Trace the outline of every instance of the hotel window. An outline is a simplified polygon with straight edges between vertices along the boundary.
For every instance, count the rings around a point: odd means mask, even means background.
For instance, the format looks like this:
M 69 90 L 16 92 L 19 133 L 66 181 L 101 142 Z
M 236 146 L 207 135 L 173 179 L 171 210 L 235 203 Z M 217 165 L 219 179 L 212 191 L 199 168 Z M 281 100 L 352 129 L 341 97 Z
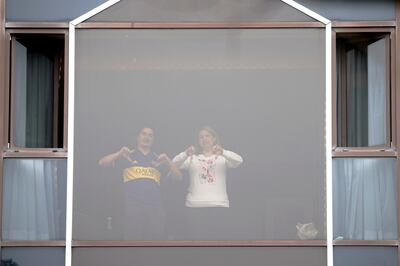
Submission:
M 337 147 L 391 147 L 391 128 L 390 123 L 391 115 L 390 110 L 391 106 L 390 101 L 391 90 L 390 55 L 390 33 L 382 32 L 352 32 L 338 33 L 336 36 L 336 53 L 337 110 Z
M 333 149 L 333 227 L 334 265 L 397 265 L 396 251 L 393 247 L 393 242 L 398 240 L 398 208 L 397 203 L 398 185 L 398 167 L 396 147 L 396 132 L 394 115 L 394 32 L 392 28 L 334 28 L 334 44 L 336 55 L 333 59 L 336 64 L 333 68 L 337 75 L 333 77 L 336 83 L 333 106 L 334 114 Z
M 3 129 L 8 143 L 7 148 L 3 150 L 0 166 L 2 177 L 2 242 L 1 265 L 38 265 L 44 261 L 52 265 L 62 265 L 64 258 L 66 220 L 67 144 L 66 140 L 67 118 L 67 89 L 66 60 L 68 53 L 68 29 L 28 29 L 15 27 L 6 29 L 6 35 L 8 39 L 6 46 L 7 71 L 8 75 L 5 102 L 5 109 L 6 125 Z M 43 260 L 43 254 L 48 254 L 47 260 Z
M 65 33 L 29 33 L 11 33 L 10 55 L 11 59 L 10 70 L 10 118 L 9 141 L 11 150 L 32 149 L 66 149 L 66 137 L 64 133 L 66 108 L 65 85 Z

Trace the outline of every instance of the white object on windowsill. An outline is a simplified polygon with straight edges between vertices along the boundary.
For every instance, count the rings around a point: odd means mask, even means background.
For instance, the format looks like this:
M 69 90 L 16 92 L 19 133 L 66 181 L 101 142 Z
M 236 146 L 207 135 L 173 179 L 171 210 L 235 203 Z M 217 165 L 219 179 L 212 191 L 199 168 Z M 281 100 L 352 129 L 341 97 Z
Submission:
M 318 231 L 315 227 L 313 223 L 308 223 L 304 224 L 298 223 L 296 226 L 297 230 L 297 234 L 300 239 L 303 240 L 315 239 L 318 233 Z

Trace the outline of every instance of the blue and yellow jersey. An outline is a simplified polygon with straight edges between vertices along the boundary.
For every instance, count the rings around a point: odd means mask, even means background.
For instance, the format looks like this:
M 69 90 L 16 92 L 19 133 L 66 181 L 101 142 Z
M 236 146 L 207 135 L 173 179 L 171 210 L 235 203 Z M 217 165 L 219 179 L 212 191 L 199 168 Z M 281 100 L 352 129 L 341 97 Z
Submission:
M 140 179 L 148 179 L 160 184 L 161 173 L 159 167 L 161 166 L 157 160 L 157 155 L 151 151 L 149 154 L 144 154 L 138 150 L 135 150 L 130 156 L 129 158 L 121 157 L 118 162 L 118 168 L 122 168 L 123 172 L 122 174 L 124 183 Z
M 160 167 L 161 167 L 157 161 L 157 155 L 152 152 L 146 155 L 136 149 L 129 158 L 120 158 L 117 162 L 117 167 L 122 175 L 126 199 L 129 202 L 149 204 L 159 204 L 161 200 L 160 184 L 163 172 Z
M 154 181 L 159 184 L 160 184 L 160 178 L 161 174 L 157 169 L 153 167 L 133 166 L 131 167 L 125 168 L 123 172 L 123 178 L 124 182 L 129 182 L 136 179 L 150 179 Z

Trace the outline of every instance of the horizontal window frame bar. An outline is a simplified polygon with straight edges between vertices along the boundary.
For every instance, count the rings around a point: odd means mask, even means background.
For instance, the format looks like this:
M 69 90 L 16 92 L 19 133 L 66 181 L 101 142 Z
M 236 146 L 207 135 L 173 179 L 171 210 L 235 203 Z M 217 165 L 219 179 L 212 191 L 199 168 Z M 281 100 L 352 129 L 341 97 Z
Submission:
M 396 21 L 392 20 L 394 21 L 333 21 L 332 23 L 332 27 L 335 28 L 346 27 L 356 28 L 360 28 L 379 27 L 395 27 L 396 25 Z
M 76 29 L 239 29 L 262 28 L 325 28 L 324 24 L 320 22 L 83 22 L 83 23 L 76 25 Z
M 387 246 L 398 247 L 399 245 L 399 240 L 333 240 L 333 245 L 336 246 Z
M 65 35 L 65 37 L 67 37 L 69 32 L 67 28 L 28 28 L 24 27 L 26 28 L 6 28 L 6 32 L 11 35 L 16 34 L 21 34 L 25 35 L 34 34 L 42 34 L 49 35 L 53 34 L 58 35 Z
M 340 33 L 386 33 L 391 34 L 395 32 L 395 26 L 390 26 L 386 27 L 369 27 L 361 28 L 347 27 L 337 27 L 332 30 L 336 33 L 342 34 Z
M 52 29 L 56 28 L 61 29 L 68 29 L 70 23 L 66 22 L 6 22 L 5 24 L 5 28 L 7 29 L 11 29 L 15 28 L 16 29 L 20 28 L 31 29 Z
M 212 241 L 177 240 L 156 241 L 118 240 L 92 240 L 88 241 L 84 240 L 72 240 L 72 247 L 264 247 L 313 247 L 327 247 L 327 240 L 234 240 Z
M 4 159 L 9 158 L 68 158 L 68 153 L 66 150 L 62 150 L 56 149 L 57 150 L 51 149 L 42 149 L 44 150 L 37 149 L 33 149 L 31 150 L 22 150 L 16 151 L 8 150 L 4 152 L 3 153 L 3 157 Z
M 238 241 L 193 241 L 189 240 L 163 241 L 139 241 L 117 240 L 74 240 L 71 246 L 76 248 L 83 247 L 327 247 L 327 240 L 252 240 L 248 241 L 244 240 Z M 65 240 L 22 240 L 18 241 L 14 240 L 7 240 L 0 243 L 0 247 L 65 247 Z M 395 247 L 399 246 L 399 240 L 333 240 L 333 246 L 388 246 Z
M 333 158 L 344 157 L 369 157 L 373 158 L 378 157 L 397 158 L 398 156 L 398 152 L 396 151 L 386 151 L 368 150 L 364 150 L 348 149 L 350 150 L 342 151 L 338 151 L 336 150 L 332 151 L 332 156 Z
M 18 241 L 12 240 L 5 240 L 0 243 L 1 248 L 2 247 L 65 247 L 65 240 L 25 240 Z
M 323 23 L 317 22 L 236 22 L 231 22 L 83 22 L 75 27 L 80 28 L 135 28 L 155 26 L 164 28 L 178 25 L 186 27 L 195 25 L 196 29 L 200 25 L 203 27 L 209 26 L 213 28 L 218 25 L 223 27 L 236 25 L 242 27 L 245 25 L 252 27 L 263 25 L 267 27 L 319 27 L 324 27 Z M 5 29 L 22 29 L 20 28 L 29 29 L 68 29 L 69 23 L 67 22 L 27 22 L 14 21 L 10 22 L 5 22 Z M 395 27 L 397 22 L 393 21 L 332 21 L 332 28 L 360 28 L 383 27 Z
M 333 151 L 344 151 L 342 150 L 349 151 L 363 151 L 380 152 L 396 152 L 396 149 L 392 147 L 386 146 L 382 146 L 356 147 L 347 147 L 335 146 L 337 147 L 333 147 Z

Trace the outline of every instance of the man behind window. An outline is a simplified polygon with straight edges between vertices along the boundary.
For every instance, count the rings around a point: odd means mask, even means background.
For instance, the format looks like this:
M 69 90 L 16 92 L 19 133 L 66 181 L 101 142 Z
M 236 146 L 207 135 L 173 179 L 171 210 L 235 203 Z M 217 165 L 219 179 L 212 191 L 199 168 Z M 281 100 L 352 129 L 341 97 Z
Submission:
M 159 155 L 151 151 L 154 140 L 154 132 L 152 128 L 142 128 L 136 140 L 137 144 L 136 149 L 131 149 L 125 146 L 116 152 L 105 156 L 99 160 L 99 166 L 112 166 L 121 170 L 124 184 L 125 200 L 125 219 L 124 238 L 128 240 L 140 240 L 157 239 L 159 240 L 164 238 L 164 228 L 165 218 L 160 189 L 160 180 L 165 176 L 171 174 L 176 177 L 181 177 L 180 171 L 165 153 Z

